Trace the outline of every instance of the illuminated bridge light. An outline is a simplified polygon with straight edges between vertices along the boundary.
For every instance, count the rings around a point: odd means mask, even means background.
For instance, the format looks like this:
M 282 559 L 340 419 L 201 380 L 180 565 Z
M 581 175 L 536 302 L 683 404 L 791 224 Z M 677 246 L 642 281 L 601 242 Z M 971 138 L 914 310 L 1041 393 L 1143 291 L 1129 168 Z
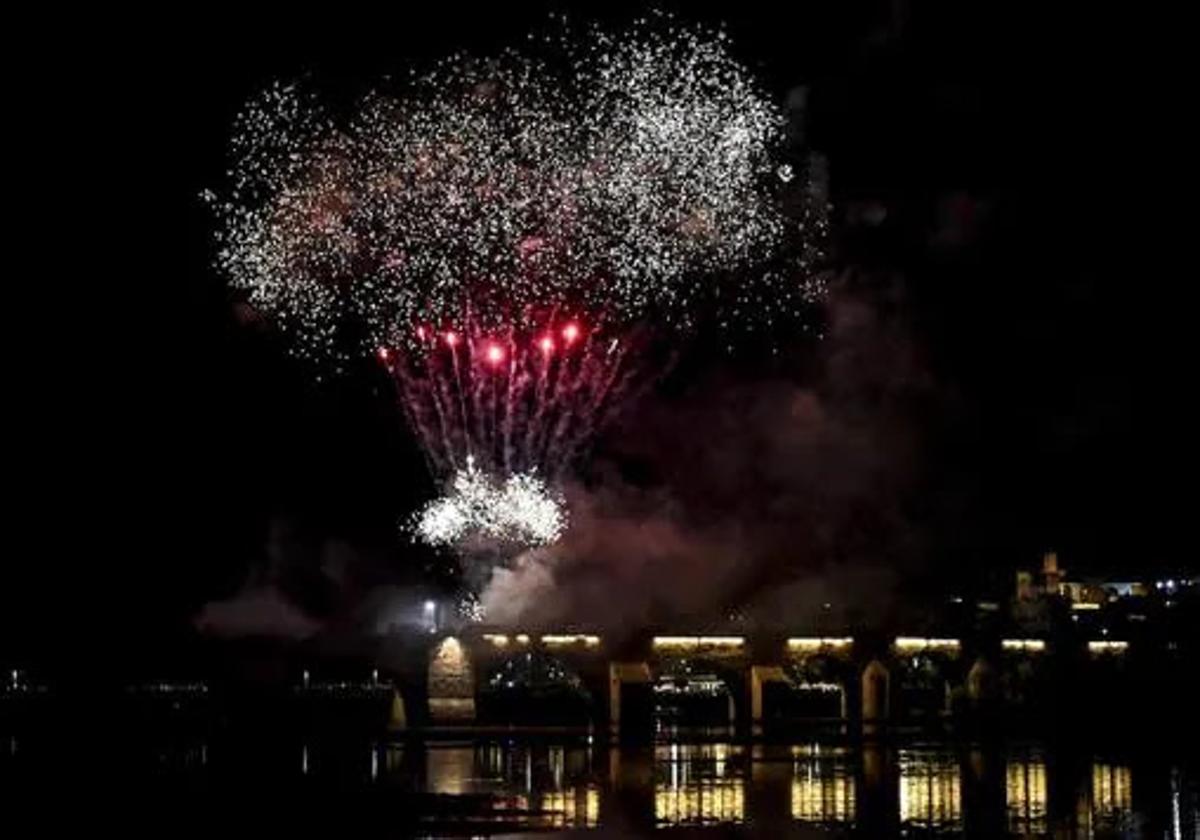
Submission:
M 653 638 L 652 645 L 655 649 L 694 650 L 705 648 L 719 648 L 734 649 L 742 647 L 746 641 L 743 636 L 657 636 Z
M 1071 605 L 1071 610 L 1082 610 L 1086 611 L 1093 610 L 1097 610 L 1101 609 L 1102 604 L 1091 602 L 1076 602 Z
M 509 639 L 507 635 L 501 634 L 483 634 L 482 636 L 483 640 L 492 644 L 496 647 L 501 648 L 508 646 Z
M 521 633 L 523 634 L 519 634 L 515 637 L 518 644 L 523 645 L 528 645 L 530 641 L 530 636 L 527 634 Z
M 1120 654 L 1125 653 L 1129 646 L 1129 642 L 1124 641 L 1098 640 L 1088 641 L 1088 649 L 1090 653 L 1098 655 L 1109 654 Z
M 941 638 L 907 637 L 902 636 L 895 639 L 895 647 L 902 651 L 909 652 L 928 650 L 958 651 L 960 645 L 959 639 Z
M 1007 651 L 1043 652 L 1046 648 L 1046 642 L 1038 639 L 1002 639 L 1002 648 Z
M 835 649 L 846 649 L 853 645 L 853 637 L 792 637 L 787 640 L 787 649 L 795 651 L 815 651 L 828 648 Z
M 549 634 L 547 635 L 542 635 L 540 639 L 543 645 L 553 647 L 561 646 L 582 645 L 588 647 L 595 647 L 600 645 L 600 637 L 596 635 L 578 634 Z

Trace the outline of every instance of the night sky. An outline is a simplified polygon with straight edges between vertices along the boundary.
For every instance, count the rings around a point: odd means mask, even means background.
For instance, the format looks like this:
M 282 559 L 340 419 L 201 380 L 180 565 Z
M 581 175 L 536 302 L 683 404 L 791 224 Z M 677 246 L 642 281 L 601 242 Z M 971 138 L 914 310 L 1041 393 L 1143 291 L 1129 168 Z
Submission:
M 780 98 L 798 84 L 810 87 L 808 140 L 829 159 L 840 295 L 884 325 L 851 362 L 855 382 L 879 383 L 862 365 L 886 364 L 898 346 L 915 382 L 868 424 L 877 440 L 904 450 L 903 478 L 888 494 L 888 519 L 900 518 L 913 546 L 895 561 L 911 584 L 982 585 L 1056 547 L 1068 569 L 1128 577 L 1195 566 L 1195 553 L 1181 539 L 1190 520 L 1195 436 L 1188 416 L 1191 268 L 1154 266 L 1190 198 L 1171 162 L 1184 145 L 1173 129 L 1181 84 L 1170 51 L 1148 52 L 1141 22 L 1097 9 L 1054 17 L 1015 4 L 797 3 L 787 16 L 765 2 L 708 10 L 680 2 L 684 19 L 725 20 L 737 50 Z M 352 96 L 380 76 L 461 46 L 484 49 L 515 40 L 559 3 L 485 14 L 447 3 L 435 14 L 256 20 L 216 13 L 164 22 L 154 38 L 124 19 L 79 20 L 14 76 L 17 150 L 9 154 L 11 303 L 7 310 L 9 544 L 1 580 L 4 651 L 31 662 L 126 654 L 188 635 L 191 617 L 204 602 L 230 596 L 264 560 L 269 533 L 283 527 L 295 549 L 294 588 L 315 615 L 335 614 L 346 595 L 304 565 L 313 545 L 339 540 L 356 556 L 350 589 L 418 579 L 421 561 L 396 535 L 396 521 L 432 488 L 385 386 L 366 371 L 337 386 L 316 387 L 269 334 L 240 325 L 211 259 L 211 222 L 197 194 L 221 182 L 229 126 L 242 101 L 271 79 L 306 76 L 335 95 Z M 702 346 L 599 447 L 598 461 L 619 464 L 626 481 L 653 487 L 680 478 L 668 459 L 646 467 L 644 450 L 685 415 L 701 429 L 727 395 L 788 381 L 838 398 L 840 357 L 799 339 L 778 357 L 752 347 L 731 359 Z M 858 550 L 886 553 L 895 529 Z M 874 401 L 854 392 L 853 410 L 870 414 Z M 871 530 L 879 512 L 866 510 L 855 534 Z M 616 20 L 637 4 L 604 4 Z M 773 580 L 759 570 L 744 585 Z

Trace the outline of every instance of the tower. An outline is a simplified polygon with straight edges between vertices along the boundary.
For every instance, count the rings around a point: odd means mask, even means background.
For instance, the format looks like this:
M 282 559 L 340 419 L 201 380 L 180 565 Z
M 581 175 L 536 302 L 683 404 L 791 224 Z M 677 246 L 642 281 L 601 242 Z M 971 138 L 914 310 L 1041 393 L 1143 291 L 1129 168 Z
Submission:
M 1043 556 L 1043 583 L 1045 592 L 1052 595 L 1060 593 L 1060 588 L 1065 576 L 1065 570 L 1059 568 L 1057 553 L 1053 551 L 1048 551 Z

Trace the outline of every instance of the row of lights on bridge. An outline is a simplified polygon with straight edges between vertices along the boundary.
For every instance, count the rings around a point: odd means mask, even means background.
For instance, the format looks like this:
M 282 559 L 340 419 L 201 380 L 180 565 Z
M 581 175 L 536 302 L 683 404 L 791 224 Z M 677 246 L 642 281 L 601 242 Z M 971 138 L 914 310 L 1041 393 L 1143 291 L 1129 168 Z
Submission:
M 739 649 L 745 645 L 745 636 L 657 636 L 652 638 L 652 647 L 657 650 Z M 895 638 L 893 645 L 897 650 L 907 653 L 927 651 L 956 652 L 961 649 L 960 639 L 947 638 L 899 636 Z M 786 640 L 786 647 L 792 651 L 805 652 L 846 650 L 853 646 L 853 637 L 791 637 Z M 548 634 L 540 636 L 539 641 L 547 647 L 560 647 L 576 645 L 598 647 L 601 642 L 600 636 L 584 634 Z M 1041 639 L 1016 638 L 1001 640 L 1002 650 L 1038 653 L 1047 650 L 1047 642 Z M 529 634 L 483 634 L 482 638 L 497 647 L 505 647 L 512 643 L 523 646 L 531 643 Z M 1123 652 L 1129 645 L 1127 641 L 1097 640 L 1088 642 L 1089 651 L 1095 653 Z

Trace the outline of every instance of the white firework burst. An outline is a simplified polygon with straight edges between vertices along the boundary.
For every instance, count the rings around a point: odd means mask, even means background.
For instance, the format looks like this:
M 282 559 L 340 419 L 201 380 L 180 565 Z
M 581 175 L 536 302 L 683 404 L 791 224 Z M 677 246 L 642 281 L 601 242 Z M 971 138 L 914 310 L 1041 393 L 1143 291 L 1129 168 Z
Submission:
M 420 539 L 430 545 L 462 548 L 470 545 L 527 548 L 551 544 L 561 536 L 567 525 L 567 515 L 561 498 L 553 492 L 533 473 L 518 473 L 499 481 L 477 469 L 472 459 L 468 459 L 467 467 L 453 475 L 450 492 L 430 502 L 415 515 L 412 528 Z
M 211 199 L 220 221 L 218 262 L 227 277 L 292 337 L 296 352 L 316 359 L 338 354 L 357 342 L 371 348 L 411 343 L 415 324 L 460 325 L 466 313 L 484 327 L 551 310 L 601 312 L 610 320 L 642 317 L 648 310 L 686 326 L 709 279 L 756 263 L 776 251 L 789 227 L 781 210 L 778 158 L 784 135 L 784 116 L 730 53 L 723 35 L 644 22 L 617 36 L 594 32 L 584 39 L 547 39 L 525 52 L 510 51 L 488 61 L 454 55 L 395 95 L 372 94 L 346 120 L 333 120 L 295 86 L 277 85 L 248 107 L 236 125 L 230 194 Z M 772 295 L 746 289 L 746 279 L 721 296 L 742 313 L 768 306 L 785 311 L 810 297 L 797 272 L 771 275 Z

